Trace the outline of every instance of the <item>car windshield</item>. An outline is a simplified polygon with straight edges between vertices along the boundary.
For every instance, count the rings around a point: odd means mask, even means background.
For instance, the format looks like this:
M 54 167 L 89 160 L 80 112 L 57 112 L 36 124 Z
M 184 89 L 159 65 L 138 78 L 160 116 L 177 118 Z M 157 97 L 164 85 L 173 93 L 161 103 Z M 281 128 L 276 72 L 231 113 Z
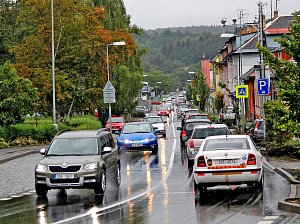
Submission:
M 123 134 L 138 133 L 150 133 L 152 130 L 150 124 L 144 123 L 140 123 L 142 124 L 128 124 L 124 126 L 123 130 Z
M 145 118 L 145 121 L 152 123 L 162 123 L 163 121 L 161 117 L 147 117 L 149 118 Z
M 123 123 L 123 121 L 124 123 L 123 118 L 120 117 L 119 119 L 118 117 L 116 118 L 112 117 L 111 120 L 111 122 L 116 123 Z M 108 120 L 108 122 L 109 122 L 109 121 Z
M 243 138 L 222 138 L 218 139 L 211 139 L 207 141 L 203 149 L 203 151 L 207 151 L 224 150 L 249 150 L 250 148 L 250 146 L 247 139 Z
M 98 153 L 98 149 L 97 138 L 71 138 L 61 139 L 57 138 L 59 139 L 54 139 L 47 153 L 47 156 L 69 156 L 73 155 L 77 156 L 84 155 L 97 155 Z
M 192 136 L 193 139 L 204 139 L 209 136 L 224 135 L 228 134 L 227 130 L 228 129 L 224 127 L 220 128 L 215 128 L 211 127 L 213 128 L 196 128 L 193 133 Z
M 198 113 L 198 111 L 196 110 L 188 110 L 190 111 L 185 111 L 185 113 L 187 116 L 191 114 Z

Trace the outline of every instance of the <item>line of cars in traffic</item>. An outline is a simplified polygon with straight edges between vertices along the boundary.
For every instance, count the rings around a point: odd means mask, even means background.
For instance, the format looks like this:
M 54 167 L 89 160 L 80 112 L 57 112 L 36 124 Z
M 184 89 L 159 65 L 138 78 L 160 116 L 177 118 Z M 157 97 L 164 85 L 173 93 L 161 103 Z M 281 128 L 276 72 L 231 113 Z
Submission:
M 264 125 L 263 120 L 257 120 L 253 123 L 254 128 L 248 130 L 254 134 L 236 135 L 232 135 L 226 124 L 216 124 L 212 123 L 209 117 L 195 112 L 194 115 L 187 107 L 178 108 L 179 116 L 182 125 L 176 128 L 181 131 L 180 136 L 180 141 L 182 150 L 186 154 L 188 162 L 188 168 L 192 169 L 194 182 L 195 191 L 198 191 L 202 194 L 210 187 L 221 185 L 233 185 L 246 184 L 249 186 L 254 186 L 256 189 L 263 190 L 264 181 L 262 155 L 260 153 L 259 148 L 255 145 L 254 140 L 258 140 L 257 135 L 259 127 Z

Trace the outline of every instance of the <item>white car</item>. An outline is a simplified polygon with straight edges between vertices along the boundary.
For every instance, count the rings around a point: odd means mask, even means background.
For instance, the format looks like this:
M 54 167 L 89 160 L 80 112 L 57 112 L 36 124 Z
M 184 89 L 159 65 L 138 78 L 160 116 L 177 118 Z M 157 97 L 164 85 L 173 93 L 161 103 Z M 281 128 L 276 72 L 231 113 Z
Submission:
M 247 184 L 249 187 L 254 185 L 257 189 L 262 190 L 264 181 L 263 174 L 263 167 L 262 156 L 248 135 L 222 135 L 220 136 L 211 136 L 206 138 L 200 148 L 194 160 L 193 173 L 195 190 L 199 190 L 200 193 L 204 191 L 208 187 L 220 185 L 230 185 Z
M 152 124 L 153 128 L 157 129 L 159 132 L 156 134 L 161 134 L 165 139 L 166 137 L 166 121 L 163 120 L 161 116 L 148 116 L 144 118 L 144 121 L 149 122 Z

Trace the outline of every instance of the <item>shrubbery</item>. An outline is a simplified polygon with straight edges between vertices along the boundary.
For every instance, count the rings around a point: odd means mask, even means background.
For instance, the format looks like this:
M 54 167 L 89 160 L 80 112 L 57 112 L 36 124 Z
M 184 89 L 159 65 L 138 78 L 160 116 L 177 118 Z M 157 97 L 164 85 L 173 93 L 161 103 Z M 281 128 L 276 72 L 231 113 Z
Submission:
M 13 125 L 6 127 L 0 127 L 0 148 L 6 148 L 12 146 L 20 146 L 42 144 L 48 144 L 57 133 L 59 131 L 64 130 L 72 130 L 97 129 L 101 128 L 100 122 L 94 117 L 90 116 L 81 117 L 75 118 L 67 122 L 58 124 L 58 130 L 53 126 L 51 119 L 44 119 L 40 121 L 36 127 L 35 122 L 31 119 L 27 119 L 26 123 L 23 124 Z

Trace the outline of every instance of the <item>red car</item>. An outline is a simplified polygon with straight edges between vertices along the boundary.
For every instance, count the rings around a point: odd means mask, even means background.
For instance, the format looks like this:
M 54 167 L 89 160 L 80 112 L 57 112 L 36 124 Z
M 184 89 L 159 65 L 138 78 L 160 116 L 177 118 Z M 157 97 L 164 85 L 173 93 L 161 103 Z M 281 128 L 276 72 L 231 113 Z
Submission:
M 111 118 L 112 128 L 112 132 L 119 131 L 120 133 L 123 128 L 126 122 L 124 118 L 123 117 L 119 117 L 115 116 Z M 110 124 L 109 119 L 106 123 L 105 128 L 109 130 L 110 130 Z
M 171 112 L 170 111 L 167 107 L 160 107 L 159 109 L 158 107 L 157 114 L 159 116 L 169 116 Z
M 153 105 L 160 105 L 161 103 L 161 102 L 154 100 L 150 103 Z

